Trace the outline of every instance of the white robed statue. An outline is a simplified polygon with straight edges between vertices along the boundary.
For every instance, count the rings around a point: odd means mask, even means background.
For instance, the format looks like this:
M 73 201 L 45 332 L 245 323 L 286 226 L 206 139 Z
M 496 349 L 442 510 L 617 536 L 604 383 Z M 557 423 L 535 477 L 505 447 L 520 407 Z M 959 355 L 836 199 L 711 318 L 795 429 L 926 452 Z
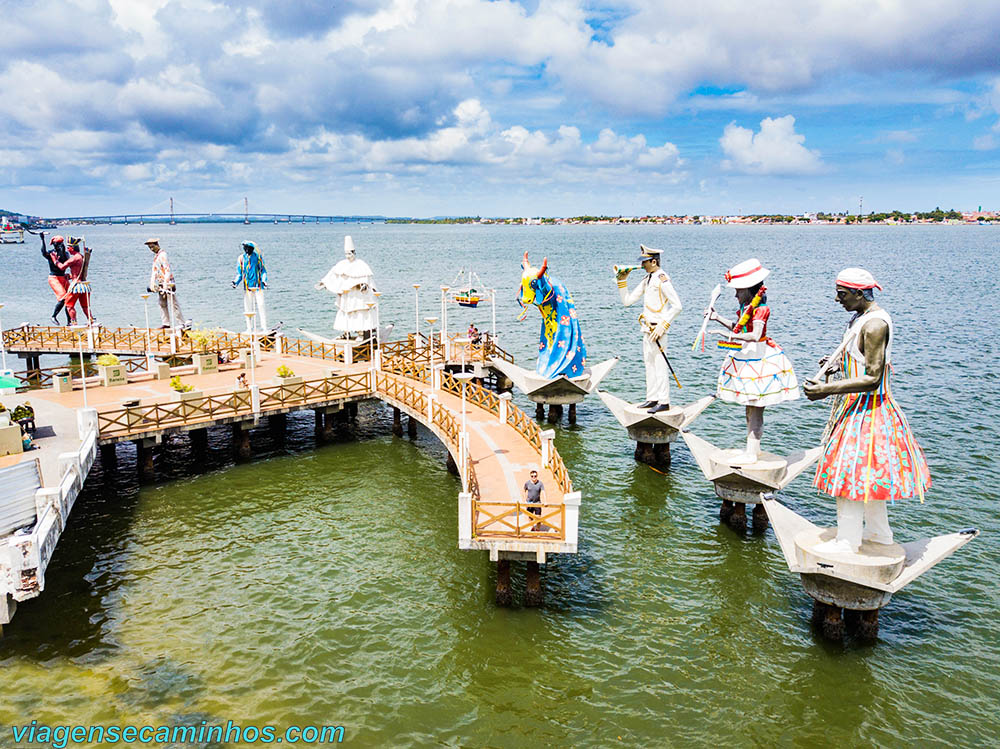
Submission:
M 344 259 L 337 262 L 316 286 L 317 289 L 326 289 L 337 296 L 338 311 L 333 327 L 351 337 L 361 333 L 366 333 L 375 329 L 375 300 L 372 270 L 366 262 L 357 258 L 353 241 L 350 236 L 345 236 Z

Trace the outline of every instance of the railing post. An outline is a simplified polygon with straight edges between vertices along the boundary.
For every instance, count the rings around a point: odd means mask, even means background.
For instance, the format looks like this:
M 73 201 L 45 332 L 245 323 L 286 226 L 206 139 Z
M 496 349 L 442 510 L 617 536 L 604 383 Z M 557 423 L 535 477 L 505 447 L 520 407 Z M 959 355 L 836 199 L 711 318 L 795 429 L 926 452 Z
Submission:
M 434 391 L 442 389 L 442 374 L 445 368 L 444 364 L 436 364 L 432 367 L 431 376 L 431 387 Z
M 564 495 L 563 501 L 565 514 L 564 527 L 564 542 L 576 546 L 578 541 L 579 516 L 582 496 L 580 491 L 574 491 Z
M 512 397 L 510 392 L 503 392 L 498 395 L 499 402 L 498 415 L 500 424 L 506 424 L 508 417 L 508 411 L 510 402 Z
M 541 458 L 543 467 L 549 467 L 552 454 L 552 448 L 555 436 L 555 431 L 551 429 L 540 431 L 541 451 Z
M 277 354 L 282 355 L 285 353 L 284 337 L 282 333 L 278 332 L 275 336 L 275 350 Z
M 434 391 L 432 390 L 427 392 L 427 408 L 428 426 L 433 428 L 433 413 L 434 395 Z
M 458 496 L 458 526 L 459 548 L 467 548 L 471 543 L 473 535 L 473 519 L 472 494 L 468 492 L 461 492 Z
M 84 440 L 89 432 L 98 430 L 98 413 L 96 409 L 92 408 L 79 408 L 77 411 L 78 432 L 80 440 Z

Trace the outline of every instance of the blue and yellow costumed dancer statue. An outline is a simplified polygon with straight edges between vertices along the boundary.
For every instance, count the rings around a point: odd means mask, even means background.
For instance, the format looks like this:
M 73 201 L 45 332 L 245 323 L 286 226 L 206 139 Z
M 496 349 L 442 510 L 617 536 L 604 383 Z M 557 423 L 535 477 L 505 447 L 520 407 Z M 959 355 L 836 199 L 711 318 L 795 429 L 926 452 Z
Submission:
M 542 319 L 536 373 L 548 379 L 554 379 L 562 375 L 571 378 L 584 375 L 586 364 L 586 348 L 572 297 L 561 282 L 547 275 L 547 258 L 543 259 L 542 267 L 536 268 L 530 265 L 526 251 L 522 263 L 522 278 L 518 301 L 523 309 L 517 320 L 525 319 L 529 305 L 538 306 Z
M 250 333 L 252 328 L 266 331 L 268 327 L 263 291 L 267 288 L 267 272 L 263 259 L 254 242 L 245 240 L 242 244 L 243 253 L 238 258 L 237 275 L 232 282 L 233 289 L 242 284 L 244 292 L 244 312 L 247 316 L 251 311 L 256 313 L 258 323 L 252 324 L 251 317 L 247 317 L 247 327 L 246 332 Z

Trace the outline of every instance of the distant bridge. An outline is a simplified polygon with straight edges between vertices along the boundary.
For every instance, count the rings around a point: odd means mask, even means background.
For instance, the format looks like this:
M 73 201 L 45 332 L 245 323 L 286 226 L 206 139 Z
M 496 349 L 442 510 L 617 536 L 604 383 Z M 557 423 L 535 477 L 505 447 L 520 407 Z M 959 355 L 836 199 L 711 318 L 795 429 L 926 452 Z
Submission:
M 260 223 L 286 224 L 297 223 L 380 223 L 386 220 L 386 216 L 335 216 L 289 213 L 164 213 L 55 217 L 46 217 L 43 221 L 56 223 L 109 224 L 130 224 L 227 223 L 239 223 L 243 224 Z

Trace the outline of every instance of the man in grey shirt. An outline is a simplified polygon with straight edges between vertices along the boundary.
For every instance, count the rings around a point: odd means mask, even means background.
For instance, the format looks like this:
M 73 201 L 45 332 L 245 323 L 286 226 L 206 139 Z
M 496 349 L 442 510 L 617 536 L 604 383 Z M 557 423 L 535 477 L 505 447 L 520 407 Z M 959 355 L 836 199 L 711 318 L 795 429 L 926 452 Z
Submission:
M 544 485 L 538 478 L 538 472 L 532 469 L 529 480 L 525 482 L 523 489 L 524 499 L 526 503 L 535 504 L 542 504 L 545 500 L 545 490 Z M 541 516 L 541 507 L 536 508 L 528 508 L 527 512 Z

